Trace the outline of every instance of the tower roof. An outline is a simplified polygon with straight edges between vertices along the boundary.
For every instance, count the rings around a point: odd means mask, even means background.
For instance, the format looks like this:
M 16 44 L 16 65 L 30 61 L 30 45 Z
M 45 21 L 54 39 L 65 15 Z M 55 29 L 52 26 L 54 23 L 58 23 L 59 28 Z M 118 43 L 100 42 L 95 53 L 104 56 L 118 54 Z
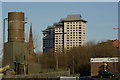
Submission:
M 82 21 L 87 22 L 86 20 L 82 19 L 81 15 L 79 14 L 77 15 L 68 15 L 67 18 L 62 19 L 59 21 L 80 21 L 78 20 Z
M 33 51 L 34 53 L 34 49 L 33 40 L 32 27 L 32 21 L 30 24 L 30 28 L 29 41 L 29 47 L 32 53 Z

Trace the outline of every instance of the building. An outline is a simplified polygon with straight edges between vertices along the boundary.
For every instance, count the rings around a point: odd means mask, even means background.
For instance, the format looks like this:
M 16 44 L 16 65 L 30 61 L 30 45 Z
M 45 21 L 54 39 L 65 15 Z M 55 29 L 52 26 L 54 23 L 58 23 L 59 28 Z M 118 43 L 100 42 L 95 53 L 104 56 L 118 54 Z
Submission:
M 100 71 L 103 70 L 103 68 L 106 68 L 106 72 L 107 71 L 109 71 L 115 73 L 119 72 L 119 65 L 118 58 L 116 57 L 112 58 L 92 58 L 90 59 L 91 67 L 91 76 L 98 76 Z M 108 65 L 108 69 L 107 67 Z M 107 65 L 104 65 L 105 64 Z M 105 70 L 105 69 L 104 69 L 104 70 Z
M 11 75 L 16 74 L 28 74 L 39 73 L 41 70 L 40 64 L 38 63 L 38 59 L 37 59 L 38 57 L 36 53 L 34 51 L 32 32 L 32 24 L 31 22 L 30 29 L 29 42 L 26 42 L 24 41 L 25 39 L 24 31 L 25 23 L 28 23 L 24 20 L 25 16 L 24 18 L 24 12 L 8 12 L 8 17 L 9 18 L 4 18 L 7 20 L 8 19 L 8 40 L 6 43 L 4 40 L 5 40 L 4 37 L 5 39 L 5 34 L 3 34 L 3 48 L 4 50 L 3 54 L 2 67 L 9 65 L 10 67 L 10 69 L 6 71 L 9 73 L 10 71 Z M 5 29 L 5 21 L 3 22 L 4 24 L 4 28 L 3 32 Z
M 43 33 L 43 52 L 49 52 L 47 51 L 53 50 L 55 52 L 62 52 L 66 50 L 69 51 L 71 48 L 81 46 L 86 44 L 86 23 L 87 21 L 83 19 L 82 19 L 81 15 L 69 15 L 66 17 L 68 18 L 60 19 L 60 21 L 55 23 L 51 26 L 48 26 L 47 29 L 46 29 L 42 31 Z
M 119 48 L 119 39 L 118 41 L 117 39 L 113 41 L 113 46 L 117 48 Z

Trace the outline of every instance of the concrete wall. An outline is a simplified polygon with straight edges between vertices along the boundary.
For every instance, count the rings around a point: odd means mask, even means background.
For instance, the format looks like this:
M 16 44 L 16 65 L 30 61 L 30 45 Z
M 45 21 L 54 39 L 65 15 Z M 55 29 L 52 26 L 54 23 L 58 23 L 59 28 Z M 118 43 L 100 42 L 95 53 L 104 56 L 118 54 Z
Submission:
M 26 79 L 30 79 L 30 78 L 32 79 L 32 78 L 37 78 L 38 79 L 38 78 L 51 78 L 52 79 L 52 78 L 55 78 L 59 76 L 70 76 L 70 71 L 64 71 L 64 72 L 53 72 L 53 73 L 40 73 L 40 74 L 30 74 L 25 76 L 25 75 L 11 75 L 11 76 L 3 76 L 3 79 L 2 80 L 5 80 L 9 78 L 12 78 L 11 80 L 14 78 L 16 78 L 16 80 L 18 80 L 18 79 L 21 80 L 21 79 L 25 79 L 26 80 Z M 25 78 L 27 78 L 25 79 Z M 34 79 L 33 80 L 34 80 Z

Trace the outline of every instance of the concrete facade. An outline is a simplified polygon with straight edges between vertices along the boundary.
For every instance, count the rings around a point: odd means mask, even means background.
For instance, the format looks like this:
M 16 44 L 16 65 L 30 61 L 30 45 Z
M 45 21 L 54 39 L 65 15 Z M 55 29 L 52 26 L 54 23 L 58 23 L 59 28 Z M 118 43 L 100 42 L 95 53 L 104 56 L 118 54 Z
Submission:
M 54 52 L 62 52 L 66 50 L 69 51 L 71 48 L 81 46 L 86 45 L 86 24 L 87 20 L 86 22 L 85 20 L 81 18 L 81 15 L 68 15 L 67 18 L 63 19 L 60 19 L 60 22 L 55 23 L 51 26 L 50 26 L 46 29 L 42 31 L 43 33 L 43 52 L 48 52 L 51 48 L 52 50 L 53 48 Z
M 27 43 L 13 42 L 8 42 L 10 43 L 5 43 L 4 46 L 5 46 L 4 49 L 3 64 L 2 65 L 3 67 L 7 65 L 9 65 L 11 69 L 17 70 L 21 70 L 17 72 L 23 73 L 24 68 L 23 70 L 24 62 L 24 60 L 27 62 L 28 56 L 27 58 L 28 54 L 28 50 L 26 46 L 27 46 Z M 15 66 L 18 64 L 19 64 L 19 67 Z M 24 59 L 24 56 L 27 56 L 25 58 L 27 59 Z

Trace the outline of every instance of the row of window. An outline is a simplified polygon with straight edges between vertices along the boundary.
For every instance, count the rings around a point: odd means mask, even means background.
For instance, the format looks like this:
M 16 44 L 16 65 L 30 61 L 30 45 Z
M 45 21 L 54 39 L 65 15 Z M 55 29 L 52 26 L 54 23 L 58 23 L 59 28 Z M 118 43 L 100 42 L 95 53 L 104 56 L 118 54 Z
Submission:
M 63 41 L 62 43 L 58 42 L 60 43 L 54 43 L 57 44 L 63 44 Z
M 57 32 L 64 32 L 62 31 L 54 31 Z
M 81 30 L 75 29 L 77 30 L 71 29 L 73 30 L 67 30 L 67 32 L 73 31 L 72 32 L 74 31 L 75 32 L 79 31 L 77 32 L 81 32 Z
M 76 38 L 77 39 L 82 39 L 80 37 L 82 36 L 80 35 L 76 36 L 78 35 L 74 36 L 76 35 L 70 35 L 72 36 L 67 36 L 67 39 L 75 39 Z
M 72 40 L 68 39 L 66 40 L 69 41 L 81 41 L 81 39 L 79 40 L 75 39 L 77 40 L 73 39 L 75 40 L 71 39 Z
M 76 29 L 74 28 L 78 29 L 81 29 L 81 27 L 67 27 L 67 29 Z
M 69 49 L 73 47 L 82 46 L 80 45 L 67 45 L 67 49 Z
M 54 28 L 57 30 L 62 30 L 62 28 Z
M 74 43 L 79 44 L 81 44 L 81 42 L 69 42 L 71 43 L 67 42 L 67 44 L 76 44 Z
M 66 25 L 67 27 L 72 26 L 82 26 L 80 25 Z
M 67 24 L 81 24 L 81 22 L 67 22 Z

